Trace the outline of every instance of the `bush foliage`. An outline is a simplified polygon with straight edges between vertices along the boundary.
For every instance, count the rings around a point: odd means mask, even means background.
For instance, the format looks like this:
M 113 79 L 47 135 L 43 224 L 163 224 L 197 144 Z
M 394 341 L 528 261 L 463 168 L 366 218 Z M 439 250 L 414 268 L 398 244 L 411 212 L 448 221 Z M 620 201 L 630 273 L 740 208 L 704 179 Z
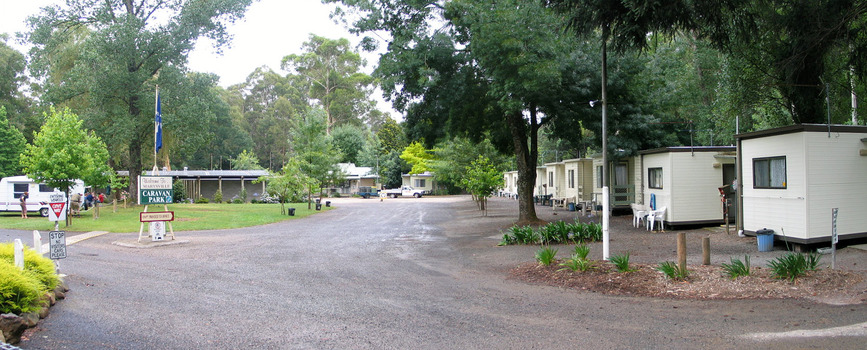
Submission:
M 500 245 L 520 244 L 545 244 L 578 243 L 600 241 L 602 237 L 602 230 L 601 225 L 594 223 L 584 223 L 578 222 L 572 223 L 568 223 L 561 221 L 556 221 L 540 227 L 536 230 L 529 226 L 520 227 L 516 226 L 511 227 L 508 232 L 504 235 Z
M 55 289 L 59 282 L 54 264 L 51 260 L 39 254 L 35 250 L 24 248 L 24 270 L 14 266 L 14 245 L 10 243 L 0 244 L 0 313 L 14 313 L 19 314 L 38 310 L 41 306 L 39 302 L 41 296 L 46 292 Z

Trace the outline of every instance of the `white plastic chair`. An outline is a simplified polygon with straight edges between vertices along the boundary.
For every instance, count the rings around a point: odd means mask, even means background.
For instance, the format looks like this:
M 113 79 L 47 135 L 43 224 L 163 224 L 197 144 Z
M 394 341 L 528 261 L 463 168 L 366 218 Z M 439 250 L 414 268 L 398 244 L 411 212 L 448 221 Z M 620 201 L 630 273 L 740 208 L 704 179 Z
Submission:
M 640 224 L 644 221 L 648 213 L 644 205 L 633 203 L 630 204 L 633 212 L 633 227 L 638 228 Z
M 662 207 L 659 209 L 650 211 L 647 217 L 647 230 L 652 231 L 655 227 L 655 223 L 658 221 L 660 225 L 660 230 L 664 232 L 664 221 L 665 217 L 666 207 Z

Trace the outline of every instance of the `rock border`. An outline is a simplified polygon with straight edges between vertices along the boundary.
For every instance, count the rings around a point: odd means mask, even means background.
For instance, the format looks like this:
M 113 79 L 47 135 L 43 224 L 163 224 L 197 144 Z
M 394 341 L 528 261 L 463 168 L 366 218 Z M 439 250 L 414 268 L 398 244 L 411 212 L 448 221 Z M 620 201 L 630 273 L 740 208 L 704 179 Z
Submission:
M 43 306 L 39 311 L 24 313 L 20 315 L 12 313 L 0 314 L 0 344 L 9 344 L 14 345 L 20 343 L 23 333 L 28 329 L 36 326 L 40 319 L 46 318 L 50 313 L 50 308 L 60 300 L 65 299 L 66 293 L 70 290 L 62 279 L 55 289 L 46 293 L 41 299 Z

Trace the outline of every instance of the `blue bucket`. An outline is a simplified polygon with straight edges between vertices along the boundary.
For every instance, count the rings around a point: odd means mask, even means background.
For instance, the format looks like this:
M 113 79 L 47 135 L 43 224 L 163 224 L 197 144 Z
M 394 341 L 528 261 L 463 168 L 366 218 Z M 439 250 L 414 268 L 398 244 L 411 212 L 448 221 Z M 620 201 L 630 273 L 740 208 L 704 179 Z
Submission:
M 768 252 L 773 250 L 774 234 L 757 234 L 757 238 L 758 250 L 761 252 Z

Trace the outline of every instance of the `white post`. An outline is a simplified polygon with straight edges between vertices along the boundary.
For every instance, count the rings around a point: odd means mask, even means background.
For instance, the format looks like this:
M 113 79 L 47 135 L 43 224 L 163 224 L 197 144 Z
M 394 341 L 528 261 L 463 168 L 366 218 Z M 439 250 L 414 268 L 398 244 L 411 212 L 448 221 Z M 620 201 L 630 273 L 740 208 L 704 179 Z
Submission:
M 42 244 L 41 235 L 38 230 L 34 230 L 33 233 L 33 249 L 37 251 L 40 254 L 44 254 L 42 250 Z
M 602 189 L 603 203 L 603 220 L 602 224 L 603 242 L 603 260 L 609 260 L 610 247 L 609 222 L 609 217 L 610 213 L 609 208 L 609 187 L 604 185 Z
M 21 239 L 14 239 L 14 265 L 22 269 L 24 268 L 24 263 L 23 250 L 24 246 Z

